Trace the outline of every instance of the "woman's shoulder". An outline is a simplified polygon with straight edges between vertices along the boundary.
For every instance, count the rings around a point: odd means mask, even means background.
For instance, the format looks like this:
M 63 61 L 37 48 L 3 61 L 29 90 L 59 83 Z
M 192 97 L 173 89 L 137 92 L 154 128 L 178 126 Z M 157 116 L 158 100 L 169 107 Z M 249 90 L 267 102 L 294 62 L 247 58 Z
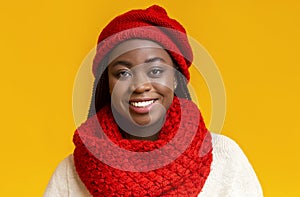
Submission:
M 239 146 L 237 142 L 230 138 L 226 136 L 221 134 L 211 133 L 212 137 L 213 153 L 215 158 L 216 157 L 221 157 L 229 159 L 235 159 L 235 157 L 241 157 L 241 159 L 246 159 L 247 161 L 247 158 L 244 153 L 240 146 Z
M 50 180 L 44 194 L 44 197 L 51 197 L 70 196 L 75 197 L 90 196 L 88 192 L 85 188 L 78 175 L 75 168 L 73 156 L 71 153 L 69 156 L 68 156 L 59 163 Z
M 253 171 L 252 165 L 251 164 L 244 152 L 237 142 L 230 138 L 224 135 L 212 133 L 212 143 L 213 151 L 212 149 L 213 157 L 213 166 L 218 165 L 225 167 L 225 165 L 227 169 L 231 169 L 231 172 L 237 172 L 238 170 L 242 170 L 241 168 Z
M 74 174 L 74 173 L 71 172 L 75 172 L 74 160 L 73 159 L 73 154 L 70 154 L 62 160 L 57 166 L 53 175 L 51 175 L 55 177 L 54 178 L 56 178 L 55 176 L 59 177 L 58 178 L 63 178 L 58 180 L 64 180 L 64 178 L 69 177 L 67 178 L 72 178 Z
M 217 194 L 224 196 L 263 196 L 260 184 L 255 172 L 251 164 L 241 148 L 234 140 L 224 135 L 219 134 L 211 133 L 212 137 L 213 152 L 213 161 L 211 167 L 211 171 L 209 176 L 203 189 L 203 196 L 218 196 Z

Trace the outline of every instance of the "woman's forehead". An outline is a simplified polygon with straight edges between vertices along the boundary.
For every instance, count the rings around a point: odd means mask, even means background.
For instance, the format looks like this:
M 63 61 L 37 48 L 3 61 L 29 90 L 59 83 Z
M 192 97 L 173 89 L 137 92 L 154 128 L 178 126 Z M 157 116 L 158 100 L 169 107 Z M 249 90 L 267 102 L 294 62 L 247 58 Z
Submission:
M 164 48 L 155 42 L 150 40 L 140 39 L 130 39 L 132 40 L 128 40 L 121 43 L 110 52 L 109 56 L 109 60 L 111 61 L 123 54 L 136 49 L 143 48 L 157 48 L 162 49 Z

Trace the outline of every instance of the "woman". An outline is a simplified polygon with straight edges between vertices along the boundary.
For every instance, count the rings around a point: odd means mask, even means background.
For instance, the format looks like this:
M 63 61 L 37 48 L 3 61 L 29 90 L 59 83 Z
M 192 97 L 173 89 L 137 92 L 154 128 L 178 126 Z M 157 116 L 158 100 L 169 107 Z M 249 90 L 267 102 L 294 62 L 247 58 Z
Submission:
M 74 153 L 61 162 L 52 176 L 44 196 L 193 196 L 262 196 L 260 184 L 249 162 L 237 144 L 225 136 L 214 134 L 207 131 L 201 115 L 197 107 L 191 100 L 187 86 L 190 77 L 188 69 L 191 64 L 193 56 L 184 28 L 175 20 L 170 18 L 164 9 L 156 5 L 144 10 L 133 10 L 116 17 L 104 28 L 99 37 L 96 55 L 93 64 L 93 71 L 95 78 L 93 95 L 88 120 L 75 131 L 73 140 L 75 145 Z

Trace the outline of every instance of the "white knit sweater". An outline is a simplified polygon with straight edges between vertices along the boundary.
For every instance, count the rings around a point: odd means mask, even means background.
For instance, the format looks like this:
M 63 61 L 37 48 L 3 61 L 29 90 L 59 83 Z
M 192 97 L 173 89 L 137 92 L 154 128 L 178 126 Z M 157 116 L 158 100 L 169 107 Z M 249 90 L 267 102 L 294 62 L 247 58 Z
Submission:
M 212 134 L 213 154 L 213 161 L 211 167 L 211 171 L 200 194 L 197 196 L 202 197 L 259 197 L 263 196 L 262 190 L 260 184 L 252 167 L 245 155 L 238 145 L 231 139 L 222 135 Z M 75 169 L 72 155 L 70 155 L 60 163 L 52 176 L 50 181 L 44 194 L 44 197 L 89 197 L 91 196 L 81 181 Z

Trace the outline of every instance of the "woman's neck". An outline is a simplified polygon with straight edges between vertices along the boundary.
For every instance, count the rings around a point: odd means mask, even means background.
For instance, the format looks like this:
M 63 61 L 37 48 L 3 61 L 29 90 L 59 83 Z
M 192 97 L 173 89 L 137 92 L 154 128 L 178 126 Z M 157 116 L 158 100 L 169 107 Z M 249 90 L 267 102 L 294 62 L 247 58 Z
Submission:
M 123 137 L 123 138 L 128 139 L 142 140 L 155 141 L 159 138 L 158 137 L 159 133 L 158 132 L 153 135 L 145 137 L 138 136 L 132 135 L 126 132 L 119 128 Z

